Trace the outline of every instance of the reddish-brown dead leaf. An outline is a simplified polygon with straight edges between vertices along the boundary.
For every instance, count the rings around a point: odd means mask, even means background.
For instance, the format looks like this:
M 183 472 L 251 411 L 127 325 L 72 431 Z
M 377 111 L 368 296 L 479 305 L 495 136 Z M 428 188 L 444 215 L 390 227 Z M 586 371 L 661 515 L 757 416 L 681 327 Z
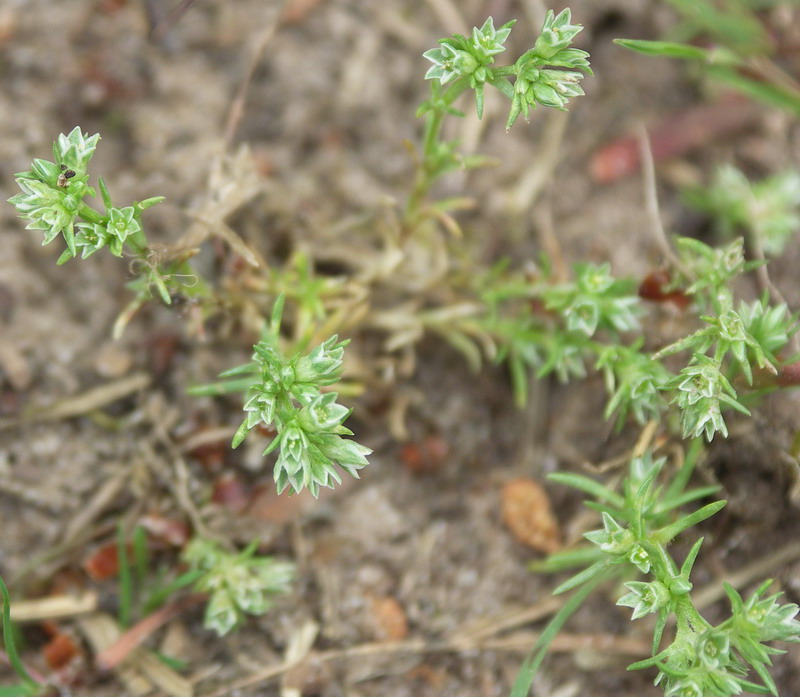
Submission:
M 117 575 L 119 568 L 118 552 L 116 543 L 109 543 L 94 551 L 88 558 L 84 560 L 83 566 L 90 578 L 96 581 L 104 581 Z
M 502 491 L 502 520 L 518 541 L 537 550 L 550 554 L 559 550 L 561 546 L 561 535 L 558 523 L 552 511 L 548 495 L 540 484 L 528 478 L 517 478 L 506 483 Z
M 243 510 L 249 503 L 251 496 L 250 492 L 240 479 L 233 473 L 224 473 L 214 481 L 211 498 L 212 502 L 221 505 L 234 512 Z
M 79 655 L 79 647 L 73 638 L 68 634 L 61 632 L 57 632 L 43 648 L 42 652 L 46 662 L 50 669 L 54 671 L 59 671 L 69 664 L 75 657 Z
M 400 457 L 407 469 L 412 473 L 416 475 L 430 474 L 438 470 L 446 460 L 450 450 L 448 442 L 439 435 L 428 435 L 419 442 L 407 443 L 401 448 Z
M 729 137 L 753 123 L 761 111 L 754 103 L 736 95 L 729 95 L 717 102 L 694 106 L 670 116 L 648 129 L 649 137 L 653 158 L 657 162 L 680 156 L 709 142 Z M 605 184 L 638 172 L 640 165 L 639 141 L 635 136 L 624 137 L 601 148 L 595 153 L 590 162 L 590 174 L 596 182 Z
M 800 362 L 797 362 L 785 365 L 780 367 L 777 382 L 781 386 L 787 387 L 800 385 Z
M 98 667 L 102 670 L 109 670 L 120 664 L 133 650 L 158 629 L 186 609 L 206 600 L 207 596 L 203 594 L 193 594 L 174 601 L 160 608 L 123 633 L 115 642 L 98 653 L 95 660 Z
M 691 302 L 690 297 L 680 290 L 668 290 L 670 282 L 670 276 L 666 269 L 661 268 L 652 270 L 644 277 L 639 286 L 638 291 L 639 297 L 652 302 L 671 303 L 681 310 L 686 309 Z
M 408 635 L 409 628 L 406 613 L 396 598 L 389 596 L 371 598 L 371 609 L 376 639 L 384 641 L 399 641 L 405 639 Z
M 189 536 L 189 529 L 186 523 L 183 521 L 166 517 L 157 513 L 151 513 L 140 518 L 139 523 L 147 532 L 155 538 L 171 546 L 182 548 L 188 542 Z

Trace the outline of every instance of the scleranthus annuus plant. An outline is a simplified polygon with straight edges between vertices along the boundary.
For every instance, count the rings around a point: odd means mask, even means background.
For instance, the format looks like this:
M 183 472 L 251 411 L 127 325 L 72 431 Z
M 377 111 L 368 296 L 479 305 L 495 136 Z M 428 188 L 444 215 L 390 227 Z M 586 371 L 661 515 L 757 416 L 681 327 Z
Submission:
M 540 34 L 531 48 L 522 54 L 513 65 L 495 66 L 495 58 L 506 51 L 505 44 L 512 30 L 515 20 L 495 29 L 493 17 L 489 17 L 480 28 L 474 27 L 470 37 L 457 34 L 439 40 L 439 46 L 425 52 L 423 56 L 433 63 L 424 77 L 431 82 L 431 95 L 417 109 L 417 116 L 425 118 L 424 134 L 415 182 L 405 210 L 405 227 L 414 230 L 425 217 L 443 220 L 448 212 L 463 204 L 463 200 L 442 201 L 430 206 L 423 205 L 432 185 L 443 175 L 455 169 L 468 169 L 484 165 L 485 159 L 478 156 L 464 157 L 458 153 L 458 142 L 446 142 L 440 137 L 445 116 L 464 116 L 452 105 L 465 91 L 473 89 L 478 119 L 483 117 L 486 86 L 496 89 L 511 102 L 506 127 L 510 129 L 521 114 L 527 120 L 532 109 L 542 106 L 565 110 L 571 98 L 585 94 L 580 84 L 584 76 L 592 74 L 586 51 L 571 47 L 571 43 L 583 26 L 571 24 L 571 11 L 566 9 L 557 15 L 549 10 Z M 458 227 L 452 220 L 449 227 Z
M 209 594 L 204 617 L 204 626 L 222 636 L 228 633 L 243 621 L 245 614 L 256 615 L 264 614 L 272 605 L 275 596 L 288 593 L 296 570 L 293 564 L 255 555 L 258 543 L 254 542 L 241 552 L 230 552 L 222 548 L 219 543 L 201 538 L 194 538 L 183 552 L 183 558 L 199 576 L 193 585 L 196 591 Z
M 493 86 L 512 101 L 506 125 L 510 129 L 521 113 L 527 120 L 531 109 L 540 105 L 565 110 L 570 98 L 584 94 L 580 82 L 585 74 L 592 74 L 586 51 L 570 47 L 573 39 L 582 29 L 581 25 L 571 25 L 571 10 L 565 9 L 556 16 L 552 10 L 548 11 L 540 34 L 533 47 L 520 56 L 512 66 L 494 67 L 495 56 L 505 51 L 505 43 L 515 23 L 515 19 L 495 30 L 493 17 L 489 17 L 480 29 L 475 26 L 469 38 L 457 34 L 439 41 L 440 46 L 425 52 L 424 56 L 434 64 L 425 75 L 426 79 L 437 80 L 441 86 L 451 84 L 448 89 L 423 105 L 417 113 L 422 114 L 449 106 L 458 95 L 468 88 L 474 89 L 478 117 L 482 118 L 484 106 L 484 89 L 486 85 Z
M 591 546 L 556 554 L 537 566 L 540 570 L 555 571 L 573 567 L 586 567 L 554 589 L 557 594 L 577 589 L 577 595 L 605 580 L 616 578 L 625 580 L 625 590 L 616 604 L 630 608 L 632 621 L 655 614 L 651 658 L 632 664 L 629 669 L 657 668 L 655 683 L 662 688 L 666 697 L 730 697 L 746 691 L 777 695 L 777 688 L 768 671 L 772 656 L 784 652 L 767 644 L 773 641 L 800 643 L 800 623 L 795 618 L 799 609 L 796 604 L 779 604 L 780 593 L 766 595 L 771 581 L 764 582 L 745 600 L 730 584 L 723 584 L 731 606 L 731 617 L 714 626 L 701 615 L 693 602 L 691 572 L 704 539 L 698 538 L 680 564 L 667 549 L 676 537 L 724 508 L 726 501 L 714 501 L 688 514 L 678 514 L 679 507 L 715 493 L 717 486 L 685 490 L 701 449 L 699 440 L 695 440 L 682 466 L 665 480 L 666 460 L 654 458 L 650 452 L 631 460 L 621 494 L 584 475 L 556 472 L 548 477 L 554 481 L 574 487 L 594 499 L 586 505 L 601 512 L 602 528 L 584 534 Z M 529 679 L 538 667 L 552 633 L 546 632 L 514 688 L 513 697 L 527 693 Z M 560 626 L 575 607 L 553 621 Z M 761 683 L 751 681 L 748 675 L 752 669 Z
M 61 133 L 53 145 L 54 162 L 36 158 L 33 162 L 31 170 L 16 174 L 16 180 L 22 192 L 8 199 L 21 217 L 28 220 L 27 228 L 44 232 L 43 245 L 47 245 L 61 235 L 66 246 L 57 263 L 62 264 L 80 254 L 84 259 L 106 246 L 114 256 L 122 256 L 126 244 L 136 253 L 142 253 L 147 246 L 139 219 L 143 211 L 164 200 L 163 196 L 152 197 L 121 208 L 113 206 L 108 191 L 102 178 L 98 181 L 105 209 L 102 213 L 89 206 L 84 200 L 88 196 L 96 197 L 96 190 L 88 184 L 89 177 L 87 168 L 100 139 L 100 134 L 89 135 L 76 127 L 67 135 Z
M 103 206 L 102 212 L 86 203 L 86 197 L 97 197 L 97 191 L 89 183 L 88 166 L 101 138 L 99 134 L 90 135 L 77 126 L 68 134 L 60 134 L 53 145 L 53 161 L 34 159 L 30 170 L 15 174 L 21 192 L 8 199 L 20 217 L 28 221 L 26 229 L 42 231 L 44 238 L 42 244 L 47 245 L 61 237 L 66 247 L 56 262 L 60 265 L 74 258 L 86 259 L 105 247 L 115 257 L 126 257 L 138 263 L 130 265 L 137 275 L 129 286 L 135 293 L 135 300 L 119 315 L 113 336 L 118 337 L 132 314 L 152 296 L 152 288 L 165 304 L 172 304 L 172 294 L 206 295 L 208 290 L 189 265 L 187 252 L 155 254 L 145 235 L 142 220 L 143 212 L 164 200 L 164 196 L 153 196 L 126 206 L 115 206 L 103 178 L 97 180 Z
M 195 394 L 212 394 L 241 391 L 245 393 L 244 410 L 246 414 L 233 439 L 232 446 L 237 448 L 257 425 L 274 431 L 275 435 L 263 455 L 278 451 L 274 469 L 274 478 L 278 493 L 289 487 L 297 494 L 306 487 L 316 498 L 321 487 L 330 487 L 342 481 L 337 467 L 358 479 L 358 470 L 368 464 L 367 456 L 372 450 L 351 439 L 342 438 L 354 434 L 343 425 L 352 410 L 337 403 L 337 393 L 326 390 L 341 379 L 346 341 L 339 341 L 337 336 L 330 337 L 307 353 L 284 354 L 279 344 L 281 319 L 284 305 L 284 296 L 279 296 L 274 305 L 271 321 L 266 328 L 261 341 L 254 345 L 252 361 L 220 374 L 227 382 L 191 391 Z

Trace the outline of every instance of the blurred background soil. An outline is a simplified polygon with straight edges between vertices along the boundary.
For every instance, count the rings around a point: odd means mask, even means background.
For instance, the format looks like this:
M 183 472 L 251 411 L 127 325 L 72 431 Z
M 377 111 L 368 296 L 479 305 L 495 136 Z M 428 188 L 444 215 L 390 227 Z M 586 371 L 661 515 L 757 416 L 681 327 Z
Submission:
M 134 316 L 120 341 L 111 341 L 111 326 L 128 300 L 126 261 L 102 255 L 56 267 L 57 243 L 44 248 L 7 205 L 0 208 L 0 571 L 19 600 L 87 589 L 97 593 L 99 608 L 113 613 L 118 592 L 114 581 L 88 578 L 85 562 L 114 539 L 117 522 L 144 524 L 159 543 L 161 564 L 173 564 L 187 525 L 244 545 L 257 538 L 263 551 L 298 563 L 298 582 L 292 594 L 224 640 L 204 630 L 198 607 L 181 613 L 146 643 L 186 662 L 181 672 L 196 695 L 319 695 L 323 697 L 491 697 L 507 695 L 528 648 L 552 610 L 552 578 L 531 574 L 526 564 L 543 554 L 522 543 L 502 520 L 503 487 L 520 478 L 542 482 L 547 471 L 597 465 L 629 451 L 640 434 L 633 427 L 617 434 L 602 420 L 603 384 L 597 375 L 565 387 L 549 381 L 533 384 L 529 408 L 516 410 L 506 372 L 492 365 L 473 375 L 461 355 L 433 336 L 396 355 L 374 350 L 381 337 L 355 331 L 347 359 L 374 377 L 373 389 L 350 401 L 355 436 L 376 450 L 362 478 L 314 499 L 271 495 L 271 466 L 260 457 L 266 438 L 234 452 L 226 444 L 241 417 L 235 399 L 190 398 L 185 389 L 249 358 L 248 333 L 232 331 L 234 307 L 199 334 L 191 306 L 150 306 Z M 49 152 L 54 137 L 75 127 L 103 135 L 89 172 L 103 177 L 117 202 L 164 194 L 168 200 L 145 214 L 149 236 L 166 245 L 197 228 L 216 206 L 226 205 L 226 224 L 265 258 L 280 264 L 300 249 L 334 261 L 317 264 L 320 275 L 348 272 L 346 257 L 370 246 L 370 218 L 403 203 L 414 171 L 406 142 L 419 142 L 416 106 L 428 95 L 422 52 L 450 33 L 517 18 L 508 55 L 519 55 L 539 29 L 547 6 L 535 0 L 382 0 L 197 1 L 173 22 L 167 17 L 177 2 L 133 0 L 4 0 L 0 5 L 0 193 L 3 200 L 16 193 L 13 175 Z M 638 169 L 614 181 L 598 182 L 596 152 L 646 124 L 653 138 L 662 124 L 725 98 L 697 82 L 683 65 L 640 57 L 611 44 L 614 37 L 659 38 L 675 18 L 660 0 L 573 0 L 573 20 L 586 25 L 577 45 L 591 52 L 594 72 L 568 114 L 540 111 L 505 133 L 505 104 L 490 98 L 482 123 L 465 101 L 466 118 L 447 123 L 447 136 L 461 138 L 464 151 L 497 158 L 496 167 L 449 176 L 436 194 L 470 196 L 478 205 L 460 216 L 468 248 L 487 264 L 507 254 L 521 266 L 545 250 L 565 261 L 609 261 L 615 274 L 641 278 L 659 262 Z M 792 542 L 798 531 L 795 465 L 787 455 L 798 426 L 798 397 L 790 393 L 769 398 L 751 421 L 734 424 L 729 442 L 713 447 L 701 476 L 723 484 L 731 504 L 707 525 L 695 585 L 713 584 Z M 666 229 L 687 235 L 707 235 L 708 222 L 684 208 L 676 191 L 684 183 L 705 181 L 716 162 L 733 161 L 754 177 L 783 170 L 800 162 L 800 127 L 789 115 L 746 103 L 724 104 L 701 118 L 710 131 L 693 148 L 658 165 L 661 213 Z M 651 674 L 624 671 L 649 646 L 647 619 L 632 624 L 610 588 L 580 610 L 534 683 L 533 694 L 549 697 L 659 695 Z M 99 670 L 79 620 L 25 625 L 25 659 L 49 675 L 42 648 L 55 631 L 75 636 L 80 654 L 57 671 L 75 695 L 180 694 L 179 689 Z M 563 539 L 574 540 L 589 525 L 578 496 L 545 484 Z M 93 390 L 93 407 L 13 427 L 23 409 L 60 403 Z M 793 310 L 800 307 L 795 246 L 769 269 Z M 206 233 L 196 267 L 224 286 L 239 271 L 233 266 L 219 273 L 214 260 L 224 239 Z M 800 652 L 778 658 L 774 676 L 784 696 L 800 692 Z M 800 564 L 787 561 L 763 572 L 777 578 L 789 601 L 800 600 Z M 231 204 L 229 184 L 252 189 L 248 199 Z M 270 670 L 298 653 L 306 658 L 292 671 Z M 707 610 L 713 619 L 728 611 L 719 601 Z M 733 127 L 716 126 L 734 111 Z

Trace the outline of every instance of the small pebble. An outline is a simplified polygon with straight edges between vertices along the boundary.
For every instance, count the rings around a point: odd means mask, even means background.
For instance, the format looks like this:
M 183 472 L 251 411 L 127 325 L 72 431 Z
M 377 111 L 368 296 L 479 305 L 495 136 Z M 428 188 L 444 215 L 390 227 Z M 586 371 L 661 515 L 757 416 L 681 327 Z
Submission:
M 119 378 L 126 374 L 131 368 L 133 361 L 131 354 L 123 347 L 116 343 L 109 342 L 102 345 L 96 354 L 94 365 L 96 373 L 100 376 L 106 378 Z

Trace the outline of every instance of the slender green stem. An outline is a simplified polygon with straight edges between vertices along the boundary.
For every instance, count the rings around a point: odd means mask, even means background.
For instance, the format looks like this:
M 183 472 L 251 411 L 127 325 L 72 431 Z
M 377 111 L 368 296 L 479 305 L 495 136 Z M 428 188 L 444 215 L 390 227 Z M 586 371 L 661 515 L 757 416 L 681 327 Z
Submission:
M 2 594 L 3 608 L 3 639 L 10 666 L 21 680 L 28 694 L 33 695 L 38 694 L 41 686 L 38 682 L 31 677 L 23 664 L 17 651 L 10 614 L 10 597 L 6 586 L 2 578 L 0 578 L 0 594 Z
M 130 559 L 129 561 L 126 539 L 123 525 L 120 523 L 117 530 L 117 543 L 120 593 L 118 617 L 120 625 L 125 628 L 129 626 L 131 618 L 133 586 Z
M 435 106 L 426 114 L 422 147 L 422 161 L 418 167 L 411 193 L 408 200 L 405 212 L 405 220 L 408 227 L 412 229 L 419 220 L 420 211 L 432 185 L 441 174 L 441 166 L 439 161 L 442 125 L 449 108 L 453 103 L 469 86 L 468 81 L 463 79 L 453 84 L 447 91 L 440 95 L 431 98 L 435 100 Z
M 100 213 L 84 202 L 82 202 L 78 210 L 78 215 L 89 223 L 104 225 L 108 222 L 108 218 Z

